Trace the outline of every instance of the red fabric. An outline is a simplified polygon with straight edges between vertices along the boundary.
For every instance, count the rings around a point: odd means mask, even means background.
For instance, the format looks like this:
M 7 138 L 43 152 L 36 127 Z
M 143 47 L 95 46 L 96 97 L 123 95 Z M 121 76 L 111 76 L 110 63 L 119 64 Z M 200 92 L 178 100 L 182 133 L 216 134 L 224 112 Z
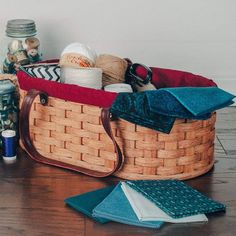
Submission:
M 27 91 L 31 89 L 34 89 L 45 92 L 50 96 L 70 101 L 75 102 L 91 105 L 97 106 L 105 108 L 111 106 L 117 95 L 117 93 L 94 89 L 82 87 L 76 85 L 66 84 L 46 80 L 38 78 L 33 78 L 21 71 L 17 71 L 17 75 L 20 87 L 22 89 Z
M 152 83 L 156 88 L 173 87 L 206 87 L 217 86 L 216 83 L 211 80 L 199 75 L 195 75 L 191 73 L 176 70 L 159 68 L 150 67 L 152 71 Z M 140 66 L 136 69 L 136 73 L 139 77 L 144 78 L 145 78 L 147 73 L 146 69 Z
M 27 91 L 31 89 L 36 89 L 45 92 L 50 96 L 74 102 L 82 103 L 102 107 L 110 107 L 117 95 L 117 93 L 110 92 L 77 86 L 77 85 L 64 84 L 52 81 L 48 81 L 43 79 L 36 78 L 32 78 L 22 71 L 18 71 L 17 73 L 18 81 L 19 79 L 20 88 Z M 203 87 L 218 86 L 211 80 L 206 78 L 199 75 L 195 75 L 191 73 L 169 69 L 164 69 L 160 68 L 150 67 L 152 70 L 152 82 L 156 88 L 173 87 Z M 136 70 L 136 74 L 144 79 L 147 73 L 146 69 L 140 66 Z M 58 59 L 54 59 L 41 62 L 42 63 L 58 63 Z

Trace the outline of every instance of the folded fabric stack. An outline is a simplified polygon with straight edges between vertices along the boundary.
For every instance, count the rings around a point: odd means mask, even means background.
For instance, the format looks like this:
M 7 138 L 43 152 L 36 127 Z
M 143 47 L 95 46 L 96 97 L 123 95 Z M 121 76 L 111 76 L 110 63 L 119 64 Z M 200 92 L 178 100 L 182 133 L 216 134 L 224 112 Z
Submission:
M 129 61 L 128 68 L 126 72 L 126 82 L 131 84 L 139 93 L 130 94 L 128 93 L 120 93 L 114 101 L 110 110 L 112 114 L 133 123 L 165 133 L 170 133 L 176 118 L 185 119 L 204 120 L 209 118 L 214 111 L 233 104 L 233 100 L 235 96 L 217 87 L 216 83 L 212 80 L 199 75 L 195 75 L 191 73 L 177 70 L 149 67 L 137 63 L 133 64 Z
M 170 133 L 176 118 L 189 119 L 204 120 L 209 118 L 212 112 L 216 110 L 230 105 L 234 103 L 233 100 L 235 96 L 217 87 L 180 87 L 176 88 L 163 88 L 156 90 L 152 90 L 136 93 L 119 93 L 112 105 L 110 110 L 112 114 L 117 116 L 130 122 L 166 133 Z
M 65 199 L 65 202 L 76 210 L 83 213 L 98 222 L 105 223 L 112 221 L 138 226 L 152 228 L 159 228 L 164 222 L 177 223 L 204 222 L 208 221 L 206 214 L 221 211 L 225 211 L 226 207 L 221 203 L 215 201 L 205 196 L 196 190 L 178 180 L 139 180 L 135 181 L 129 181 L 121 182 L 115 186 L 104 188 Z

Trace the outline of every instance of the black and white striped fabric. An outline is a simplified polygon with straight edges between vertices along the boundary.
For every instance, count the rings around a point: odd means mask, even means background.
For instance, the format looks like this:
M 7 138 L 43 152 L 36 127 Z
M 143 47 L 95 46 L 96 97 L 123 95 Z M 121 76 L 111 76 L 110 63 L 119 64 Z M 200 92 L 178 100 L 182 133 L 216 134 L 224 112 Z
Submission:
M 46 80 L 48 80 L 60 82 L 60 66 L 57 64 L 53 63 L 50 63 L 46 64 L 36 64 L 24 66 L 24 69 L 30 74 L 34 77 L 39 78 L 43 78 Z

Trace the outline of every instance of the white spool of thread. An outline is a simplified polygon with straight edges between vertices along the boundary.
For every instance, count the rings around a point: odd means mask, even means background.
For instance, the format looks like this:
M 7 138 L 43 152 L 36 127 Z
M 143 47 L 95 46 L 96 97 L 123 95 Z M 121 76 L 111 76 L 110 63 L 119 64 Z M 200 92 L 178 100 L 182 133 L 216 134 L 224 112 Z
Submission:
M 133 91 L 131 85 L 123 83 L 118 83 L 114 84 L 111 84 L 104 87 L 104 90 L 107 91 L 120 93 L 121 92 L 128 92 L 132 93 Z
M 86 67 L 82 68 L 78 68 L 62 67 L 61 70 L 61 81 L 62 83 L 73 84 L 81 86 L 86 87 L 97 89 L 101 89 L 102 87 L 102 70 L 99 68 L 90 68 Z

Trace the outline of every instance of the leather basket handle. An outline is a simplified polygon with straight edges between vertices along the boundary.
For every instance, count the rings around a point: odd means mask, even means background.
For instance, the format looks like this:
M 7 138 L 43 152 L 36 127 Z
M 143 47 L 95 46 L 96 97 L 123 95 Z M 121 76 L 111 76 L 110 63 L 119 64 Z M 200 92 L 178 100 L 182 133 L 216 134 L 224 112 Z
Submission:
M 40 94 L 40 100 L 42 105 L 47 105 L 47 98 L 48 98 L 47 94 L 37 90 L 33 89 L 29 90 L 22 103 L 20 114 L 19 126 L 20 136 L 25 149 L 31 158 L 39 162 L 51 165 L 68 169 L 80 172 L 87 175 L 95 177 L 106 177 L 114 173 L 122 167 L 123 161 L 123 156 L 121 151 L 112 134 L 110 123 L 110 113 L 108 109 L 102 109 L 101 113 L 101 117 L 102 123 L 106 132 L 111 139 L 115 147 L 116 153 L 116 159 L 114 167 L 111 171 L 107 172 L 103 172 L 92 170 L 82 167 L 76 166 L 47 158 L 40 154 L 35 147 L 30 137 L 29 120 L 30 113 L 31 107 L 36 97 Z

